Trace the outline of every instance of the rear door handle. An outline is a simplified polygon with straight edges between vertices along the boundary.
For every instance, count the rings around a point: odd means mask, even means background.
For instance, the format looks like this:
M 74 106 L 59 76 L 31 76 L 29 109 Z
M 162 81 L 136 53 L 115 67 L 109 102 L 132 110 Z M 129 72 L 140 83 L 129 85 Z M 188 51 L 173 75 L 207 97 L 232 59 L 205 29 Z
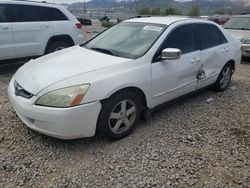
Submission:
M 4 26 L 0 27 L 1 30 L 8 30 L 10 28 L 7 26 Z
M 191 61 L 192 64 L 197 63 L 201 60 L 198 56 L 197 58 L 195 58 L 192 60 Z
M 39 27 L 44 28 L 49 28 L 51 26 L 47 25 L 42 25 Z
M 229 48 L 225 48 L 221 51 L 224 53 L 225 53 L 229 52 Z

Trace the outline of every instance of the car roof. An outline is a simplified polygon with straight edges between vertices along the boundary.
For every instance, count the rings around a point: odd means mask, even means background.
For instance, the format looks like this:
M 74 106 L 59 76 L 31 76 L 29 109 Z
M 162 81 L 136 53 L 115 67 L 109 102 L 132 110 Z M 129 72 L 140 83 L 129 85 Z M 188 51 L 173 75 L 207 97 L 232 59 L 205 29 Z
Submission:
M 7 0 L 5 1 L 0 1 L 0 4 L 13 4 L 28 5 L 42 6 L 49 7 L 58 7 L 61 6 L 53 3 L 49 3 L 45 1 L 37 1 L 21 0 Z
M 161 24 L 165 25 L 169 25 L 175 22 L 186 20 L 193 20 L 197 21 L 198 20 L 202 22 L 206 22 L 205 21 L 199 18 L 194 18 L 182 16 L 167 16 L 163 17 L 150 17 L 136 18 L 124 21 L 127 22 L 133 22 L 150 23 Z

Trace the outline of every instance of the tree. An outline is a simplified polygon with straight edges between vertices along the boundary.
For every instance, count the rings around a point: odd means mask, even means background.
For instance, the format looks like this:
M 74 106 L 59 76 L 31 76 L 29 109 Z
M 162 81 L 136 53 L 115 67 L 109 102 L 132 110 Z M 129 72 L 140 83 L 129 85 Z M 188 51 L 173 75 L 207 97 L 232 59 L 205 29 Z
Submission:
M 151 10 L 151 14 L 154 15 L 160 15 L 161 13 L 161 9 L 159 8 L 154 8 Z
M 224 9 L 217 9 L 213 12 L 216 14 L 226 14 Z
M 150 9 L 147 7 L 143 7 L 139 10 L 139 14 L 142 15 L 149 15 L 150 13 Z
M 200 9 L 199 5 L 195 5 L 191 7 L 188 14 L 190 16 L 200 16 Z
M 167 8 L 165 11 L 165 15 L 181 15 L 182 14 L 181 11 L 178 10 L 174 8 L 170 7 L 171 8 Z

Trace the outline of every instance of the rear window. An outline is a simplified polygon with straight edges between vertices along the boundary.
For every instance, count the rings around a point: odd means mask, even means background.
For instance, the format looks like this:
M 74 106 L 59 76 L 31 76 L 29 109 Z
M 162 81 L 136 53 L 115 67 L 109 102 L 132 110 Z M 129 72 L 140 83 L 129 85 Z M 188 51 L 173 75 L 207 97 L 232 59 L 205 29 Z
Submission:
M 226 43 L 227 41 L 225 37 L 221 31 L 215 26 L 211 24 L 200 24 L 199 26 L 200 40 L 201 50 L 207 49 L 213 47 Z
M 0 5 L 0 23 L 7 22 L 6 6 L 4 5 Z

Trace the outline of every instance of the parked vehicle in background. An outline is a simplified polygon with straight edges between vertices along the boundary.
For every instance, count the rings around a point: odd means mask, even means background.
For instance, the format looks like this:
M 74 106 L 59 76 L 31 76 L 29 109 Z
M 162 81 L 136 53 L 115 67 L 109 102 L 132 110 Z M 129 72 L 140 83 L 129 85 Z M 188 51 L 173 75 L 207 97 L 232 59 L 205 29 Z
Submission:
M 205 20 L 209 20 L 210 18 L 211 17 L 207 16 L 203 15 L 205 16 L 200 16 L 200 18 Z
M 80 17 L 77 17 L 77 20 L 83 25 L 92 25 L 92 23 L 91 19 L 84 18 Z
M 64 7 L 55 4 L 23 1 L 0 1 L 0 60 L 19 59 L 19 58 L 39 56 L 78 44 L 84 43 L 84 38 L 81 31 L 81 25 L 77 19 L 68 11 Z
M 9 85 L 8 93 L 17 114 L 28 127 L 44 134 L 63 139 L 68 139 L 93 136 L 97 133 L 110 139 L 120 139 L 131 133 L 142 114 L 147 114 L 159 105 L 207 87 L 212 87 L 219 92 L 224 91 L 229 85 L 231 78 L 241 61 L 240 42 L 225 32 L 223 28 L 212 22 L 200 19 L 177 17 L 153 17 L 127 20 L 110 28 L 83 45 L 70 48 L 33 60 L 21 67 L 13 77 Z
M 241 48 L 243 57 L 250 57 L 250 15 L 238 15 L 240 16 L 235 16 L 231 18 L 228 22 L 225 23 L 224 28 L 225 29 L 232 35 L 240 40 L 242 44 Z
M 226 23 L 231 17 L 230 15 L 225 15 L 217 14 L 209 18 L 209 20 L 214 22 L 220 25 L 222 25 Z
M 102 22 L 106 21 L 107 22 L 111 19 L 107 18 L 109 17 L 105 15 L 105 16 L 99 18 L 99 21 Z

